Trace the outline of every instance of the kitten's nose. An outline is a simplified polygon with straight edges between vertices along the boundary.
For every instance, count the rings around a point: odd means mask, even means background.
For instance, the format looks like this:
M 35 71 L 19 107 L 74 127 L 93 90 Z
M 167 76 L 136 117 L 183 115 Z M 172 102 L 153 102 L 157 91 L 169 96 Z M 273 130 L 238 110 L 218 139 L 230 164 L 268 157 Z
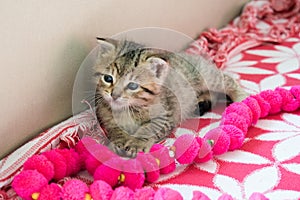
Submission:
M 111 95 L 114 101 L 115 100 L 117 99 L 122 95 L 115 92 L 114 91 Z

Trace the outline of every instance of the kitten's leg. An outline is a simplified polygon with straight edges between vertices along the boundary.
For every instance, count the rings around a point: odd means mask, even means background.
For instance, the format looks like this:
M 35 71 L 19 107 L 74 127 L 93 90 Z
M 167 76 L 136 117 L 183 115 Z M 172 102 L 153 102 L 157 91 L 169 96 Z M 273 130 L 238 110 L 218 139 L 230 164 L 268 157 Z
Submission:
M 233 78 L 228 75 L 224 74 L 224 85 L 226 93 L 226 95 L 228 95 L 233 102 L 239 102 L 243 100 L 250 95 L 243 90 L 240 86 Z
M 151 121 L 142 125 L 136 132 L 133 136 L 136 140 L 140 141 L 142 142 L 137 143 L 133 140 L 126 143 L 126 147 L 130 149 L 130 151 L 136 151 L 137 154 L 140 151 L 148 152 L 152 146 L 155 142 L 158 142 L 166 138 L 174 127 L 174 123 L 173 120 L 167 117 L 159 116 L 161 117 L 156 117 L 151 119 Z
M 140 152 L 145 152 L 149 151 L 150 147 L 153 145 L 154 141 L 150 140 L 146 140 L 143 138 L 137 137 L 130 135 L 120 128 L 119 127 L 115 127 L 112 129 L 106 131 L 113 133 L 113 134 L 108 135 L 109 142 L 109 148 L 121 156 L 130 157 L 136 157 L 137 153 Z
M 108 147 L 118 154 L 122 156 L 131 157 L 136 157 L 137 153 L 142 152 L 148 152 L 154 143 L 166 138 L 174 127 L 173 120 L 165 116 L 160 116 L 158 117 L 153 117 L 149 122 L 145 123 L 132 135 L 130 135 L 126 132 L 116 125 L 111 127 L 106 131 L 109 133 L 114 133 L 112 134 L 108 134 L 108 138 L 110 143 Z
M 214 76 L 208 81 L 207 82 L 207 88 L 208 90 L 222 94 L 224 94 L 224 93 L 234 102 L 239 102 L 246 98 L 246 97 L 250 95 L 246 93 L 240 86 L 238 82 L 228 75 L 221 72 L 214 73 Z

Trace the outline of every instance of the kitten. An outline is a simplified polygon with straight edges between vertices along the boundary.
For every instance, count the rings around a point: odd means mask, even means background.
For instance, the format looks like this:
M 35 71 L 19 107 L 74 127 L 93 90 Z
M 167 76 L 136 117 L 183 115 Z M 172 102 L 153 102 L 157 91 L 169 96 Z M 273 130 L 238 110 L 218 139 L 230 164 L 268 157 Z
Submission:
M 232 101 L 242 101 L 247 95 L 235 81 L 230 77 L 221 73 L 212 63 L 203 57 L 181 53 L 173 53 L 157 49 L 150 48 L 146 48 L 141 45 L 134 42 L 98 38 L 100 44 L 100 48 L 97 61 L 94 69 L 94 73 L 97 81 L 97 85 L 95 97 L 96 115 L 100 123 L 107 133 L 107 136 L 110 142 L 109 147 L 121 156 L 131 157 L 135 157 L 138 152 L 147 152 L 153 144 L 166 138 L 175 127 L 183 120 L 192 117 L 199 105 L 201 114 L 210 108 L 210 105 L 214 105 L 217 99 L 217 93 L 225 93 L 230 97 Z

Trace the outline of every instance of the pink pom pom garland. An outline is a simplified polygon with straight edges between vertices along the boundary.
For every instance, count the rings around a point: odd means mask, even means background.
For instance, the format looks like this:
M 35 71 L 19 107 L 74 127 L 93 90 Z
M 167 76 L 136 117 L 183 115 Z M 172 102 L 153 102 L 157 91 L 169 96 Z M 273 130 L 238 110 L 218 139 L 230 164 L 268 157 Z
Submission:
M 92 138 L 83 138 L 77 145 L 75 149 L 57 149 L 46 152 L 39 155 L 35 155 L 28 159 L 24 164 L 23 170 L 13 179 L 12 186 L 18 195 L 24 199 L 74 199 L 96 200 L 105 199 L 142 199 L 152 198 L 156 196 L 161 198 L 166 196 L 178 199 L 182 199 L 181 195 L 177 192 L 166 188 L 161 188 L 156 192 L 151 188 L 142 188 L 144 182 L 152 183 L 158 179 L 160 174 L 164 174 L 169 173 L 175 170 L 175 159 L 179 163 L 184 164 L 199 163 L 208 161 L 215 155 L 219 155 L 236 149 L 242 146 L 248 127 L 256 123 L 258 119 L 283 111 L 288 112 L 297 110 L 300 106 L 300 86 L 295 86 L 288 90 L 279 87 L 275 90 L 268 90 L 264 91 L 259 94 L 251 96 L 240 102 L 233 103 L 226 108 L 222 116 L 221 125 L 216 128 L 211 130 L 202 138 L 187 134 L 179 136 L 170 149 L 160 144 L 153 145 L 149 153 L 139 153 L 135 159 L 126 160 L 118 156 L 112 152 L 106 147 L 96 143 Z M 94 182 L 89 186 L 80 180 L 74 179 L 69 180 L 61 187 L 56 183 L 47 184 L 52 180 L 58 180 L 66 176 L 74 175 L 85 169 L 94 176 Z M 205 194 L 195 191 L 193 199 L 205 199 Z M 255 200 L 258 196 L 262 199 L 267 199 L 262 194 L 256 193 L 249 198 Z M 220 199 L 230 199 L 231 195 L 221 195 Z

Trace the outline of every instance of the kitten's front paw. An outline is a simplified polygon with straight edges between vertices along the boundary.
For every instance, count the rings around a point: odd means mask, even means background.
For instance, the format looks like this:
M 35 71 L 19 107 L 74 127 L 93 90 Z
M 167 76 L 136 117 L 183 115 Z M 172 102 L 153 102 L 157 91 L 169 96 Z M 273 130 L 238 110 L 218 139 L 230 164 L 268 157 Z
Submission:
M 136 157 L 137 153 L 142 152 L 148 152 L 151 147 L 154 144 L 152 143 L 138 138 L 132 137 L 130 137 L 126 140 L 122 139 L 111 141 L 111 143 L 109 145 L 112 150 L 116 153 L 121 156 L 133 158 Z

